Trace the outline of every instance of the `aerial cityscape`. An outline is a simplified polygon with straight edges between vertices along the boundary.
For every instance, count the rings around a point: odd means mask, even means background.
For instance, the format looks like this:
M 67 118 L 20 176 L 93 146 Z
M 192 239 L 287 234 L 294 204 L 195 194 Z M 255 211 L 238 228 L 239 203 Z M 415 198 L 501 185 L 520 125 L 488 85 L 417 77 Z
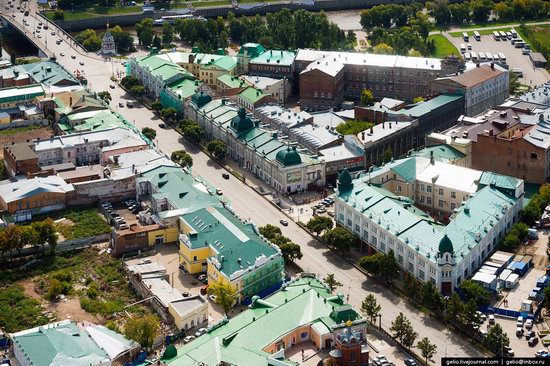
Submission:
M 430 0 L 425 2 L 372 0 L 0 0 L 0 366 L 293 366 L 550 365 L 550 64 L 550 0 Z

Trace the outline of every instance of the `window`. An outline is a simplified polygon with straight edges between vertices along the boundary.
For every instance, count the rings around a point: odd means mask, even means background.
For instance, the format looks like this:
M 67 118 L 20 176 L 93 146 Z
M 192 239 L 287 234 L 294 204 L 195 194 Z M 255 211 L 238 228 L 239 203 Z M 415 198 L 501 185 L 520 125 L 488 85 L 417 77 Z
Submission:
M 538 154 L 536 153 L 532 153 L 530 154 L 531 158 L 532 159 L 536 159 L 538 158 Z
M 351 219 L 348 218 L 347 221 L 347 226 L 351 226 L 350 227 L 352 226 L 352 222 Z
M 432 204 L 432 200 L 431 197 L 426 197 L 426 202 L 429 206 L 430 205 Z
M 426 189 L 427 188 L 423 185 L 425 184 L 421 184 L 420 187 L 420 189 L 423 193 Z
M 398 247 L 398 252 L 403 252 L 403 246 L 400 244 Z
M 440 188 L 438 190 L 438 194 L 440 195 L 444 195 L 444 189 Z
M 452 191 L 451 192 L 451 198 L 456 199 L 456 192 Z
M 355 226 L 355 231 L 360 232 L 360 227 L 357 223 Z
M 418 259 L 418 266 L 422 268 L 424 267 L 425 263 L 426 262 L 422 259 Z
M 423 203 L 425 202 L 425 197 L 426 196 L 422 195 L 420 197 L 420 202 Z
M 438 206 L 441 207 L 445 206 L 444 205 L 444 201 L 443 200 L 439 200 L 438 202 Z
M 426 191 L 430 193 L 432 192 L 432 187 L 429 185 L 426 186 Z
M 410 251 L 409 252 L 408 250 L 407 255 L 409 259 L 414 259 L 414 253 Z
M 397 191 L 400 192 L 402 191 L 402 189 L 400 185 L 397 185 Z
M 453 210 L 454 211 L 456 207 L 456 204 L 455 203 L 451 203 L 451 210 Z

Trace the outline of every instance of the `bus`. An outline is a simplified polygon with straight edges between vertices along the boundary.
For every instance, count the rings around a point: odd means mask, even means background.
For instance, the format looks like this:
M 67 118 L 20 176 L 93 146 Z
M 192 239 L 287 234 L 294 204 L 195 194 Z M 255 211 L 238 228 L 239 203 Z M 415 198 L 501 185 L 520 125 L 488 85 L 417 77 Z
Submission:
M 516 29 L 511 29 L 510 32 L 511 33 L 513 38 L 518 38 L 518 35 L 516 31 L 514 30 Z
M 466 52 L 465 54 L 464 52 L 464 56 L 463 54 L 464 59 L 469 61 L 471 58 L 471 57 L 470 53 Z
M 523 69 L 521 68 L 511 68 L 510 71 L 515 74 L 519 77 L 523 77 Z
M 478 31 L 474 31 L 474 37 L 476 41 L 481 41 L 481 36 L 479 32 Z
M 466 43 L 467 42 L 469 41 L 469 36 L 467 32 L 464 32 L 462 33 L 463 39 Z
M 174 24 L 177 19 L 193 19 L 206 20 L 206 19 L 200 16 L 195 16 L 191 14 L 186 14 L 182 15 L 178 15 L 164 16 L 159 19 L 155 19 L 153 23 L 154 26 L 161 26 L 166 22 L 170 24 Z
M 501 52 L 502 53 L 498 53 L 499 58 L 501 63 L 506 64 L 506 56 Z
M 471 52 L 471 60 L 475 62 L 479 61 L 478 60 L 478 57 L 476 53 L 475 52 Z
M 460 43 L 460 52 L 462 53 L 466 52 L 466 46 L 463 42 L 461 45 Z
M 480 61 L 486 61 L 486 58 L 485 53 L 481 52 L 479 52 L 478 56 Z
M 501 40 L 505 41 L 506 39 L 507 41 L 507 37 L 505 32 L 501 31 L 500 32 L 499 31 Z
M 495 41 L 499 41 L 500 39 L 500 35 L 498 31 L 493 31 L 493 36 Z

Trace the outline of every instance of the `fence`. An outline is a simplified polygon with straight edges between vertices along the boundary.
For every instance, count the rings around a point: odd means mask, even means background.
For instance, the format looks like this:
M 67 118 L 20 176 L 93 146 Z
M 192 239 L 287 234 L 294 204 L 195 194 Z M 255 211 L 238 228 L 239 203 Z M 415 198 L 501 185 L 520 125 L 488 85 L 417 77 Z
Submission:
M 535 317 L 526 312 L 522 312 L 514 310 L 506 309 L 495 307 L 484 306 L 480 306 L 479 309 L 481 312 L 486 313 L 498 315 L 505 317 L 516 318 L 520 316 L 521 316 L 525 319 L 532 319 Z

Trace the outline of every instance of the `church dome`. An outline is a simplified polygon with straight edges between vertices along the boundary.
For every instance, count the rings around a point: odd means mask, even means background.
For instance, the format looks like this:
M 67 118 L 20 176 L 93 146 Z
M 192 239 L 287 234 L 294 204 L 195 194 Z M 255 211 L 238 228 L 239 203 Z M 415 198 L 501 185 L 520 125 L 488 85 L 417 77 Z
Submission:
M 286 149 L 282 149 L 276 153 L 276 160 L 281 163 L 284 167 L 301 164 L 302 162 L 300 155 L 296 150 L 296 147 L 287 147 Z
M 447 253 L 454 253 L 454 248 L 452 242 L 446 234 L 445 234 L 443 238 L 440 241 L 438 250 L 440 254 Z
M 244 108 L 240 108 L 238 112 L 238 115 L 234 117 L 231 121 L 230 125 L 232 129 L 239 133 L 246 131 L 254 127 L 254 124 L 252 120 L 248 117 L 246 112 Z
M 212 100 L 212 98 L 207 94 L 202 91 L 194 94 L 191 99 L 192 103 L 196 105 L 198 107 L 196 108 L 201 108 Z

